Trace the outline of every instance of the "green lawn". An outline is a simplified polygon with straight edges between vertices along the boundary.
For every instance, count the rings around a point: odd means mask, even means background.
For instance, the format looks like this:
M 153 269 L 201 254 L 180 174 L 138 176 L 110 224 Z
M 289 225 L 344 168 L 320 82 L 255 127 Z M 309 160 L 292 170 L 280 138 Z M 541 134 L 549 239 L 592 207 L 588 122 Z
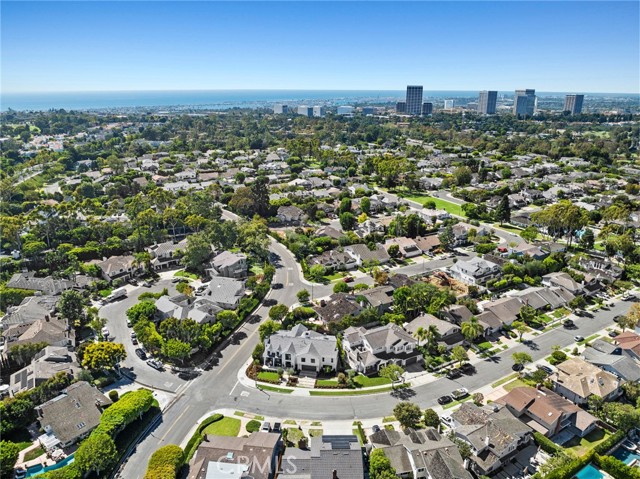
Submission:
M 251 272 L 255 275 L 261 275 L 264 273 L 263 269 L 260 265 L 254 264 L 250 269 Z
M 519 373 L 514 373 L 501 379 L 491 384 L 492 387 L 495 388 L 512 380 L 518 377 Z
M 259 387 L 262 390 L 280 393 L 287 394 L 293 393 L 293 389 L 283 388 L 276 387 L 262 384 L 260 384 Z
M 383 423 L 387 423 L 394 422 L 396 420 L 395 416 L 386 416 L 388 417 L 384 417 L 382 421 Z
M 199 279 L 198 275 L 184 271 L 179 271 L 175 273 L 174 272 L 174 277 L 183 277 L 189 279 L 195 280 Z
M 504 223 L 501 226 L 500 223 L 494 223 L 493 225 L 497 228 L 517 233 L 523 230 L 521 228 L 510 224 Z
M 563 308 L 560 308 L 552 312 L 552 316 L 553 316 L 557 319 L 558 319 L 570 313 L 569 312 L 567 309 Z
M 520 379 L 516 379 L 508 383 L 503 386 L 505 390 L 509 392 L 513 389 L 517 387 L 525 387 L 530 386 L 522 380 Z
M 303 432 L 297 428 L 286 428 L 286 445 L 291 445 L 297 447 L 299 441 L 305 437 Z
M 318 379 L 317 381 L 316 379 L 316 387 L 337 387 L 339 383 L 338 382 L 337 380 L 322 380 Z
M 104 298 L 108 297 L 112 292 L 113 290 L 113 288 L 106 288 L 108 289 L 99 290 L 99 294 Z
M 219 436 L 224 436 L 237 437 L 240 431 L 241 421 L 238 419 L 230 417 L 225 417 L 220 420 L 213 423 L 206 427 L 203 432 L 207 434 Z
M 443 409 L 448 409 L 456 406 L 464 402 L 468 401 L 472 399 L 472 397 L 470 394 L 469 396 L 463 399 L 458 401 L 454 401 L 450 403 L 443 406 Z
M 46 452 L 42 446 L 39 447 L 26 453 L 24 457 L 24 461 L 30 461 L 39 457 L 45 453 Z
M 381 386 L 391 384 L 391 382 L 389 379 L 380 377 L 368 377 L 363 375 L 359 375 L 354 378 L 354 382 L 356 382 L 359 386 L 364 387 L 368 387 Z
M 598 338 L 599 336 L 599 334 L 594 334 L 577 343 L 581 345 L 592 341 Z
M 15 443 L 18 447 L 19 449 L 17 450 L 21 451 L 33 445 L 33 443 L 28 441 L 22 441 L 24 442 L 19 442 Z
M 410 195 L 399 195 L 408 200 L 416 202 L 424 205 L 425 202 L 430 200 L 434 202 L 437 209 L 443 209 L 453 215 L 464 216 L 464 214 L 460 205 L 438 198 L 427 195 L 417 195 L 414 194 Z
M 323 429 L 309 429 L 309 433 L 311 437 L 323 436 Z
M 280 377 L 278 373 L 276 372 L 263 371 L 258 374 L 258 380 L 263 381 L 269 382 L 272 381 L 279 381 Z
M 343 278 L 345 275 L 345 273 L 341 272 L 336 272 L 336 273 L 329 275 L 324 276 L 324 280 L 325 279 L 328 281 L 334 281 Z
M 592 449 L 597 445 L 607 439 L 610 433 L 598 428 L 591 432 L 583 438 L 574 437 L 573 439 L 564 445 L 564 447 L 575 453 L 578 456 L 582 456 Z

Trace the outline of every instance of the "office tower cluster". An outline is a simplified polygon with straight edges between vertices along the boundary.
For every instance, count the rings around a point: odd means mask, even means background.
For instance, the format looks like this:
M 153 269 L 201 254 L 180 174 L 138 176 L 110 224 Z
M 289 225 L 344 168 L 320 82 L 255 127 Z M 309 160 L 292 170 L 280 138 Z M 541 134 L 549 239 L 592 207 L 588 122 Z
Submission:
M 514 100 L 513 111 L 514 115 L 519 116 L 533 116 L 535 112 L 536 105 L 537 99 L 535 93 L 535 89 L 524 89 L 520 90 L 516 90 Z
M 565 96 L 565 101 L 563 111 L 568 112 L 572 115 L 580 114 L 582 112 L 582 108 L 584 99 L 584 95 L 580 94 L 570 94 Z
M 406 90 L 406 113 L 410 115 L 422 115 L 422 110 L 423 86 L 409 85 Z
M 477 111 L 482 114 L 487 114 L 487 115 L 496 113 L 497 97 L 497 91 L 490 91 L 484 90 L 479 93 L 479 99 L 478 104 Z

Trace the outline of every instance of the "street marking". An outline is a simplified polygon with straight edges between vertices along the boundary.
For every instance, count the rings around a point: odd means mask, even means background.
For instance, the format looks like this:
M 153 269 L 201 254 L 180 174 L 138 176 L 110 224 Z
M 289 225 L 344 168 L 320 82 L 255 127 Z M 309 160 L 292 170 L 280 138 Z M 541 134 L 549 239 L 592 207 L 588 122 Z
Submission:
M 232 395 L 234 390 L 235 390 L 236 386 L 238 385 L 239 381 L 236 381 L 236 382 L 233 387 L 229 394 L 230 395 Z
M 166 437 L 171 431 L 173 428 L 187 411 L 192 406 L 188 405 L 184 408 L 183 412 L 176 418 L 176 419 L 172 424 L 168 431 L 160 438 L 160 442 L 163 442 Z
M 243 391 L 240 393 L 241 397 L 249 397 L 250 393 L 247 391 Z
M 164 385 L 165 387 L 170 388 L 173 384 L 173 382 L 165 382 Z
M 293 267 L 288 267 L 287 269 L 288 271 L 292 271 L 293 269 Z

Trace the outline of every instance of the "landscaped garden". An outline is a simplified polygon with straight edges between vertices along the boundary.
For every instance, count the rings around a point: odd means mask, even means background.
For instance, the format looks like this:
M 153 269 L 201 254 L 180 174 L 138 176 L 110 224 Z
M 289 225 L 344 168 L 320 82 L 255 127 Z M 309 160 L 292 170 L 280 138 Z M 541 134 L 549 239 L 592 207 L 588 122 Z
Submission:
M 235 437 L 239 434 L 241 425 L 241 421 L 238 419 L 230 417 L 225 417 L 220 420 L 209 425 L 203 430 L 203 433 L 212 435 L 221 436 L 226 436 Z

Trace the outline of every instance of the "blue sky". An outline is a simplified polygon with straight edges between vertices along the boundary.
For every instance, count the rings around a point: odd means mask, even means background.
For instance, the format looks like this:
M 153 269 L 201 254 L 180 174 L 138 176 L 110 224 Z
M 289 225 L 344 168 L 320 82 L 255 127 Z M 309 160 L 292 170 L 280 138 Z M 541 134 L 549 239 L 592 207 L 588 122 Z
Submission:
M 639 93 L 640 89 L 640 63 L 639 2 L 368 2 L 339 3 L 335 2 L 60 2 L 2 1 L 1 30 L 1 76 L 3 92 L 131 90 L 236 89 L 401 89 L 408 84 L 423 84 L 426 90 L 463 90 L 533 88 L 542 91 L 611 92 Z

